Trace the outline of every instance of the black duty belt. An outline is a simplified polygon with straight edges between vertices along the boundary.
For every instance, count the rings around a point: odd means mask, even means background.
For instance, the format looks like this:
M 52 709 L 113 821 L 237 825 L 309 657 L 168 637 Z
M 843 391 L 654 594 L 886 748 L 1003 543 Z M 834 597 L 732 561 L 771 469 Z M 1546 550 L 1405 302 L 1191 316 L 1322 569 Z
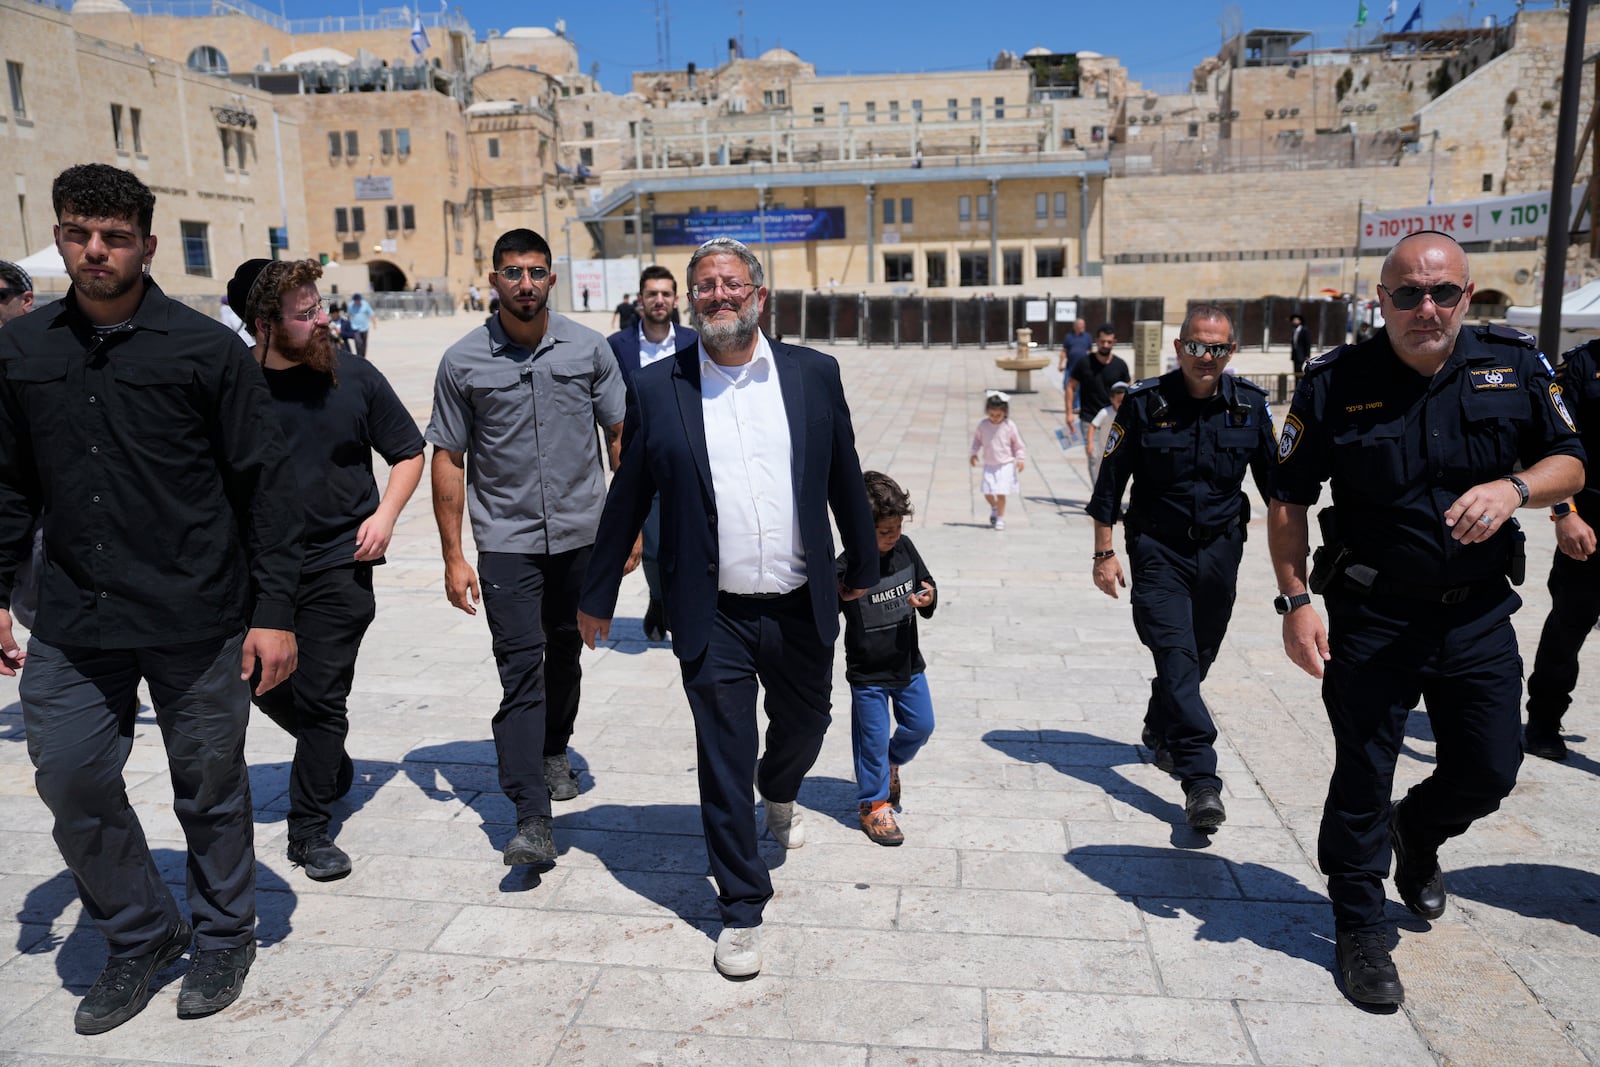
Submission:
M 1452 586 L 1417 583 L 1380 575 L 1365 589 L 1345 575 L 1345 582 L 1355 591 L 1443 605 L 1455 605 L 1463 603 L 1477 593 L 1501 585 L 1502 579 L 1494 579 Z
M 1124 517 L 1124 522 L 1130 529 L 1162 539 L 1184 539 L 1199 542 L 1211 541 L 1238 527 L 1241 523 L 1241 516 L 1237 514 L 1228 522 L 1214 525 L 1194 524 L 1186 527 L 1153 523 L 1130 513 Z

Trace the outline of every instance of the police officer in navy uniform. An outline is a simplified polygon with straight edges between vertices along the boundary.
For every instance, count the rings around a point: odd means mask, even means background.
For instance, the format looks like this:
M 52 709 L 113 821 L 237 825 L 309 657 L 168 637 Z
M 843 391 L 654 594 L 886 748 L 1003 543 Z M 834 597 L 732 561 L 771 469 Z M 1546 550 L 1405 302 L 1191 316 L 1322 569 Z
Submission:
M 1385 326 L 1370 339 L 1311 360 L 1282 428 L 1268 524 L 1286 654 L 1306 672 L 1320 679 L 1337 752 L 1317 846 L 1335 916 L 1337 971 L 1348 997 L 1366 1005 L 1398 1005 L 1404 992 L 1390 954 L 1383 885 L 1393 847 L 1396 889 L 1409 910 L 1429 920 L 1442 915 L 1447 900 L 1437 849 L 1496 808 L 1514 786 L 1521 757 L 1518 733 L 1521 665 L 1510 617 L 1520 604 L 1507 579 L 1518 580 L 1521 534 L 1512 513 L 1520 507 L 1547 507 L 1572 495 L 1583 483 L 1583 448 L 1551 373 L 1529 337 L 1502 327 L 1461 328 L 1473 289 L 1466 255 L 1453 239 L 1431 231 L 1405 237 L 1386 258 L 1378 288 Z M 1408 713 L 1424 699 L 1437 743 L 1434 772 L 1391 807 L 1393 776 Z M 1309 583 L 1323 594 L 1330 625 L 1326 632 L 1307 591 L 1308 512 L 1325 480 L 1331 482 L 1335 512 Z
M 1134 482 L 1124 524 L 1134 583 L 1130 595 L 1135 630 L 1154 658 L 1155 672 L 1142 738 L 1154 751 L 1157 765 L 1180 778 L 1186 795 L 1185 816 L 1190 827 L 1209 834 L 1225 820 L 1214 742 L 1218 733 L 1199 689 L 1217 655 L 1232 612 L 1250 505 L 1240 490 L 1248 470 L 1264 497 L 1276 446 L 1264 388 L 1223 371 L 1236 348 L 1231 320 L 1220 307 L 1199 304 L 1190 309 L 1176 342 L 1178 369 L 1130 388 L 1107 438 L 1106 451 L 1088 510 L 1095 523 L 1094 582 L 1112 598 L 1127 582 L 1112 545 L 1112 532 L 1130 476 Z
M 1548 580 L 1552 608 L 1545 622 L 1528 683 L 1527 722 L 1524 734 L 1524 751 L 1551 760 L 1565 760 L 1569 754 L 1561 732 L 1561 720 L 1570 703 L 1579 672 L 1578 657 L 1588 632 L 1600 621 L 1600 556 L 1596 556 L 1596 524 L 1600 524 L 1600 480 L 1592 480 L 1572 498 L 1554 504 L 1550 519 L 1555 523 L 1557 546 Z M 1555 378 L 1563 400 L 1580 429 L 1586 454 L 1600 456 L 1600 341 L 1592 341 L 1566 352 Z

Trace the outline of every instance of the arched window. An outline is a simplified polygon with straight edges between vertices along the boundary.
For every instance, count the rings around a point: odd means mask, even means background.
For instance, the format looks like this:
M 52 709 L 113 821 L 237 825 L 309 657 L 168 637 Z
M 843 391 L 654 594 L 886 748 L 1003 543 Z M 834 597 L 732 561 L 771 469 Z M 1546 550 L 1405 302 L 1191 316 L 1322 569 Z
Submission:
M 226 76 L 229 72 L 229 65 L 223 53 L 215 46 L 198 46 L 189 53 L 187 60 L 188 68 L 199 73 Z

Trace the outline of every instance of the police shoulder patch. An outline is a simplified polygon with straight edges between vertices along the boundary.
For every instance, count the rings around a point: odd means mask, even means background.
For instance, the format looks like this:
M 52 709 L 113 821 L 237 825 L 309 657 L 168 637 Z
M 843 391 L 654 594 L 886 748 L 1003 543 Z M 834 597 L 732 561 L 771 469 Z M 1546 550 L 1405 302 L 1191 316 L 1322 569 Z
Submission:
M 1537 340 L 1531 335 L 1514 327 L 1501 324 L 1487 324 L 1478 328 L 1478 335 L 1482 340 L 1493 343 L 1517 345 L 1523 347 L 1537 349 Z
M 1336 360 L 1338 356 L 1351 346 L 1341 345 L 1313 357 L 1304 366 L 1303 374 L 1308 376 L 1312 374 L 1322 372 Z
M 1574 433 L 1578 432 L 1575 423 L 1568 410 L 1563 398 L 1563 390 L 1560 383 L 1552 382 L 1549 386 L 1549 393 L 1552 405 L 1556 412 L 1568 429 Z
M 1239 376 L 1234 376 L 1234 381 L 1236 386 L 1245 388 L 1259 393 L 1263 395 L 1269 394 L 1267 388 L 1257 383 L 1250 379 Z
M 1124 430 L 1120 422 L 1114 421 L 1109 431 L 1106 442 L 1106 447 L 1102 458 L 1108 458 L 1115 452 L 1124 438 Z
M 1155 389 L 1160 383 L 1160 377 L 1154 377 L 1141 380 L 1131 385 L 1128 390 L 1128 395 L 1134 395 Z
M 1278 444 L 1278 459 L 1280 464 L 1285 462 L 1291 457 L 1298 445 L 1304 430 L 1303 424 L 1299 417 L 1292 412 L 1285 416 Z

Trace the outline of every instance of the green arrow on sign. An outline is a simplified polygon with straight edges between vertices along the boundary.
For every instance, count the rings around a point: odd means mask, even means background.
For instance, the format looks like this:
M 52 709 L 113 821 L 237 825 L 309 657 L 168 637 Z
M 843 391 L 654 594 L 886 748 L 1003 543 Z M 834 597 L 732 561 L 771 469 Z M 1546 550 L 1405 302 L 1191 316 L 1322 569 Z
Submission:
M 1491 209 L 1491 216 L 1497 224 L 1503 211 L 1495 209 Z

